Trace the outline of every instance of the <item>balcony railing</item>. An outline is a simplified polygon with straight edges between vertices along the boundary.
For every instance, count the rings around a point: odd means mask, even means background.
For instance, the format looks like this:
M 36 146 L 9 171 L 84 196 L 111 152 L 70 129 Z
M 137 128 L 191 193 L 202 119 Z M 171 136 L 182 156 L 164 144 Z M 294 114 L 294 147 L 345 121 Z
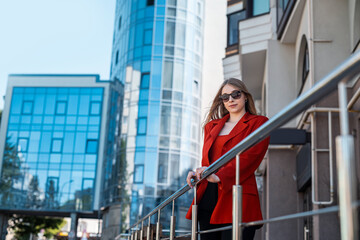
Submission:
M 171 203 L 173 209 L 171 218 L 170 229 L 170 237 L 161 239 L 174 239 L 180 237 L 191 236 L 192 240 L 197 239 L 197 235 L 200 234 L 229 229 L 233 228 L 233 239 L 241 240 L 241 227 L 273 223 L 277 222 L 340 211 L 341 239 L 358 239 L 358 229 L 357 209 L 360 205 L 360 201 L 356 201 L 356 183 L 354 169 L 355 171 L 354 139 L 349 133 L 349 124 L 347 108 L 346 82 L 360 73 L 360 50 L 351 56 L 321 80 L 313 87 L 293 101 L 286 107 L 229 151 L 208 167 L 203 173 L 201 179 L 197 182 L 193 182 L 194 189 L 195 203 L 196 204 L 196 188 L 197 184 L 205 179 L 230 161 L 236 156 L 236 165 L 239 166 L 239 155 L 262 140 L 269 136 L 271 132 L 277 129 L 332 92 L 337 88 L 339 95 L 340 123 L 341 135 L 336 138 L 337 165 L 336 169 L 338 178 L 339 206 L 328 207 L 320 210 L 297 213 L 255 222 L 241 223 L 242 207 L 241 200 L 242 198 L 239 172 L 237 167 L 236 176 L 236 183 L 233 187 L 233 225 L 227 227 L 204 231 L 197 231 L 197 206 L 193 204 L 192 229 L 191 233 L 176 236 L 175 225 L 175 219 L 174 212 L 175 200 L 191 189 L 188 185 L 184 185 L 145 216 L 139 220 L 128 229 L 128 233 L 121 234 L 115 239 L 139 239 L 143 239 L 146 234 L 146 239 L 153 239 L 151 227 L 151 216 L 158 213 L 155 234 L 156 239 L 159 240 L 161 235 L 160 218 L 161 210 L 166 206 Z M 145 225 L 147 225 L 145 233 Z

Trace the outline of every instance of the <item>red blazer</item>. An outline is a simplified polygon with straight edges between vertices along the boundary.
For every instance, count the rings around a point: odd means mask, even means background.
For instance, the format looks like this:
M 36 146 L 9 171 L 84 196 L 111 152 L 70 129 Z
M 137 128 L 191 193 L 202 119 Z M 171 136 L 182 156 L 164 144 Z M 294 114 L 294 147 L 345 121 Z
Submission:
M 242 219 L 243 222 L 262 220 L 262 216 L 257 188 L 254 172 L 258 167 L 263 159 L 268 147 L 269 142 L 269 138 L 267 138 L 240 154 L 240 183 L 243 188 L 242 210 L 243 208 Z M 210 224 L 219 224 L 232 223 L 232 187 L 235 183 L 235 173 L 236 163 L 235 158 L 218 170 L 216 174 L 220 179 L 218 186 L 218 200 L 210 220 Z M 222 155 L 224 154 L 240 142 L 251 133 L 268 120 L 265 116 L 253 115 L 249 113 L 245 113 L 241 120 L 235 126 L 229 134 L 229 137 L 222 150 Z M 202 166 L 209 166 L 209 152 L 213 143 L 228 119 L 230 115 L 226 115 L 221 119 L 214 120 L 205 125 L 205 129 L 204 142 L 202 156 Z M 208 183 L 205 179 L 197 186 L 197 201 L 199 203 L 206 189 Z M 191 206 L 186 216 L 187 219 L 191 219 Z

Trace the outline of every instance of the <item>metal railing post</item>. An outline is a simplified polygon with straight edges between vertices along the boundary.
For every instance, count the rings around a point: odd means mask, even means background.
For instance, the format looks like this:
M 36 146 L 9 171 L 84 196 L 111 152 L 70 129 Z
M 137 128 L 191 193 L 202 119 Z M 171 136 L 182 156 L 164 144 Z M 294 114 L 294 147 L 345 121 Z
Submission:
M 197 210 L 198 210 L 196 194 L 197 194 L 197 185 L 195 185 L 194 188 L 194 205 L 192 207 L 192 225 L 191 240 L 197 240 Z
M 161 236 L 160 229 L 160 214 L 161 212 L 159 208 L 158 213 L 158 219 L 156 227 L 156 240 L 160 240 L 160 234 Z
M 140 240 L 144 239 L 143 238 L 143 234 L 144 230 L 143 231 L 144 226 L 143 225 L 143 220 L 141 223 L 140 236 Z
M 135 235 L 135 234 L 134 230 L 131 234 L 131 240 L 134 240 L 135 238 L 134 239 Z
M 175 238 L 175 230 L 176 218 L 174 214 L 175 202 L 175 200 L 173 200 L 172 205 L 172 214 L 170 222 L 170 240 L 174 240 Z
M 241 237 L 242 233 L 240 224 L 242 221 L 242 187 L 240 184 L 240 157 L 238 153 L 236 156 L 236 185 L 233 185 L 233 211 L 232 215 L 233 215 L 232 239 L 235 240 L 241 240 Z
M 240 154 L 270 135 L 271 132 L 288 122 L 310 106 L 318 102 L 324 97 L 328 96 L 335 89 L 338 84 L 339 88 L 339 96 L 341 108 L 343 112 L 341 115 L 342 136 L 337 138 L 338 181 L 340 209 L 341 234 L 343 239 L 357 239 L 357 230 L 358 226 L 357 213 L 352 207 L 356 206 L 360 207 L 360 200 L 353 205 L 353 198 L 356 194 L 355 185 L 353 174 L 349 174 L 356 168 L 353 167 L 354 149 L 354 143 L 353 139 L 349 134 L 346 107 L 346 88 L 345 84 L 340 82 L 349 80 L 359 74 L 360 64 L 360 51 L 353 54 L 307 91 L 302 94 L 274 116 L 215 161 L 203 171 L 201 181 L 207 178 L 233 159 L 236 155 Z M 134 226 L 138 225 L 142 221 L 149 217 L 148 239 L 152 239 L 154 231 L 151 231 L 150 224 L 150 217 L 166 206 L 172 201 L 190 190 L 190 186 L 184 185 L 169 197 L 162 202 L 149 213 L 128 228 L 132 239 Z M 192 208 L 193 210 L 192 234 L 191 232 L 192 240 L 195 240 L 199 233 L 197 230 L 197 207 L 195 198 L 195 204 Z M 240 226 L 249 226 L 285 220 L 285 216 L 281 217 L 273 218 L 269 220 L 259 221 L 243 224 Z M 314 214 L 305 213 L 287 215 L 286 219 L 292 219 L 307 216 L 313 216 Z M 360 93 L 359 90 L 349 104 L 349 109 L 359 97 Z M 326 212 L 335 212 L 338 210 L 333 207 L 329 207 Z M 319 210 L 311 212 L 322 215 L 325 211 Z M 196 186 L 195 188 L 195 196 L 196 198 Z M 241 203 L 237 205 L 241 208 Z
M 338 84 L 340 114 L 341 136 L 336 137 L 337 158 L 338 188 L 339 192 L 338 194 L 339 198 L 341 237 L 342 240 L 353 240 L 358 239 L 358 229 L 357 208 L 353 207 L 353 203 L 356 199 L 356 187 L 355 172 L 354 140 L 353 136 L 349 135 L 349 122 L 347 108 L 347 100 L 346 85 L 343 81 Z
M 151 217 L 149 216 L 148 224 L 147 231 L 147 238 L 145 239 L 149 240 L 153 238 L 151 235 L 150 237 L 151 233 Z
M 138 240 L 138 232 L 140 231 L 136 230 L 135 229 L 135 233 L 134 240 Z

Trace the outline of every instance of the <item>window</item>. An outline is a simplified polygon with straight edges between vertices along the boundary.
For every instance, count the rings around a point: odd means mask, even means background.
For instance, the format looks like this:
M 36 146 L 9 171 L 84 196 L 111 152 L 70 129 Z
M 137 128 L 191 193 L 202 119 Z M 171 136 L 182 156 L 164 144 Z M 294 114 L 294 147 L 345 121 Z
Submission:
M 167 135 L 170 134 L 171 118 L 170 119 L 171 113 L 171 107 L 166 105 L 163 105 L 161 108 L 161 118 L 160 133 L 163 134 Z
M 98 115 L 100 114 L 101 104 L 100 102 L 91 102 L 90 107 L 90 115 Z
M 62 101 L 57 101 L 56 104 L 56 115 L 64 115 L 66 112 L 66 102 Z
M 144 32 L 143 41 L 144 45 L 151 45 L 152 41 L 152 30 L 150 29 L 151 30 L 147 29 L 149 30 L 144 30 Z
M 62 152 L 62 144 L 63 140 L 62 139 L 58 139 L 54 138 L 53 140 L 52 138 L 52 142 L 51 151 L 53 153 L 58 153 Z
M 118 30 L 122 29 L 121 28 L 122 18 L 120 15 L 118 25 Z
M 228 16 L 228 38 L 227 45 L 230 46 L 238 43 L 238 37 L 239 39 L 238 30 L 238 24 L 240 20 L 245 19 L 246 16 L 246 12 L 245 11 L 241 11 L 239 12 L 233 13 L 229 15 Z
M 143 73 L 141 77 L 141 80 L 140 89 L 149 89 L 149 85 L 150 75 L 149 73 Z
M 269 12 L 269 8 L 270 0 L 254 0 L 253 3 L 253 9 L 252 16 L 255 16 Z
M 18 151 L 23 152 L 27 152 L 28 150 L 28 138 L 19 138 L 18 141 Z
M 149 90 L 147 89 L 142 89 L 140 92 L 139 97 L 139 101 L 143 103 L 148 101 L 149 97 Z
M 199 91 L 199 84 L 197 80 L 194 80 L 193 83 L 193 94 L 198 95 Z
M 201 3 L 199 2 L 197 2 L 197 15 L 200 16 L 201 14 Z
M 86 153 L 91 153 L 96 154 L 97 152 L 98 145 L 98 141 L 97 140 L 93 140 L 89 139 L 87 140 L 86 149 Z
M 166 61 L 164 62 L 163 75 L 163 79 L 162 84 L 163 88 L 171 89 L 172 88 L 173 68 L 173 62 L 171 61 Z
M 356 0 L 355 2 L 355 6 L 352 12 L 354 16 L 352 22 L 353 20 L 352 28 L 350 32 L 352 31 L 353 33 L 351 34 L 352 39 L 352 43 L 353 51 L 356 51 L 356 49 L 359 49 L 360 43 L 360 0 Z
M 147 126 L 146 127 L 147 123 L 147 118 L 139 118 L 138 121 L 137 132 L 139 135 L 143 135 L 146 134 Z
M 146 117 L 148 113 L 148 105 L 139 105 L 138 116 L 141 117 Z
M 302 79 L 302 83 L 304 84 L 308 75 L 309 71 L 309 56 L 308 47 L 306 43 L 305 50 L 303 58 L 303 62 Z
M 168 175 L 168 164 L 169 158 L 167 153 L 159 153 L 159 157 L 158 174 L 158 182 L 161 183 L 167 183 Z
M 298 94 L 299 96 L 302 92 L 304 88 L 310 70 L 309 57 L 309 52 L 308 48 L 307 39 L 305 35 L 303 35 L 300 46 L 299 51 L 298 59 L 298 64 L 297 83 L 297 88 Z
M 286 26 L 287 22 L 290 17 L 293 7 L 295 6 L 296 0 L 276 0 L 277 14 L 277 29 L 278 39 L 280 39 L 283 32 Z
M 181 23 L 176 23 L 176 28 L 175 33 L 176 31 L 175 37 L 176 35 L 175 40 L 175 44 L 179 46 L 185 47 L 185 43 L 186 31 L 185 24 Z
M 119 52 L 119 51 L 116 52 L 115 61 L 116 66 L 118 64 Z
M 175 23 L 173 22 L 169 22 L 169 20 L 166 24 L 165 41 L 166 44 L 173 44 L 171 45 L 175 44 Z
M 172 179 L 178 179 L 179 175 L 179 169 L 180 159 L 180 155 L 178 154 L 171 154 L 170 159 L 170 165 L 171 163 L 170 170 L 169 168 L 170 174 Z
M 24 101 L 23 103 L 22 110 L 22 114 L 27 115 L 28 115 L 32 114 L 33 108 L 33 101 Z
M 154 4 L 154 0 L 147 0 L 147 6 L 153 6 Z
M 134 174 L 134 183 L 143 183 L 144 167 L 144 165 L 143 164 L 139 165 L 141 164 L 137 165 L 135 165 Z
M 196 53 L 200 53 L 201 52 L 200 45 L 200 38 L 196 36 L 195 39 L 195 49 Z

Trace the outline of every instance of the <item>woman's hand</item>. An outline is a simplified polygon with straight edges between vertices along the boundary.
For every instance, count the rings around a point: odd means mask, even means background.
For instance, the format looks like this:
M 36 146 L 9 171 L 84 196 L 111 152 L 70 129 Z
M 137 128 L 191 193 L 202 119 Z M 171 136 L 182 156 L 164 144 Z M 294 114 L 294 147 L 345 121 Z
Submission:
M 201 168 L 197 168 L 195 171 L 191 171 L 189 172 L 186 180 L 189 186 L 192 188 L 191 181 L 191 179 L 199 180 L 201 177 L 202 172 L 208 167 L 199 167 Z M 220 180 L 218 176 L 214 174 L 211 174 L 208 178 L 207 176 L 207 181 L 214 183 L 216 183 L 220 182 Z
M 187 176 L 186 181 L 190 188 L 192 188 L 191 180 L 194 179 L 196 179 L 196 176 L 194 171 L 189 171 L 188 175 Z
M 216 183 L 220 182 L 220 180 L 218 176 L 214 174 L 211 174 L 208 178 L 207 176 L 207 181 L 212 183 Z

